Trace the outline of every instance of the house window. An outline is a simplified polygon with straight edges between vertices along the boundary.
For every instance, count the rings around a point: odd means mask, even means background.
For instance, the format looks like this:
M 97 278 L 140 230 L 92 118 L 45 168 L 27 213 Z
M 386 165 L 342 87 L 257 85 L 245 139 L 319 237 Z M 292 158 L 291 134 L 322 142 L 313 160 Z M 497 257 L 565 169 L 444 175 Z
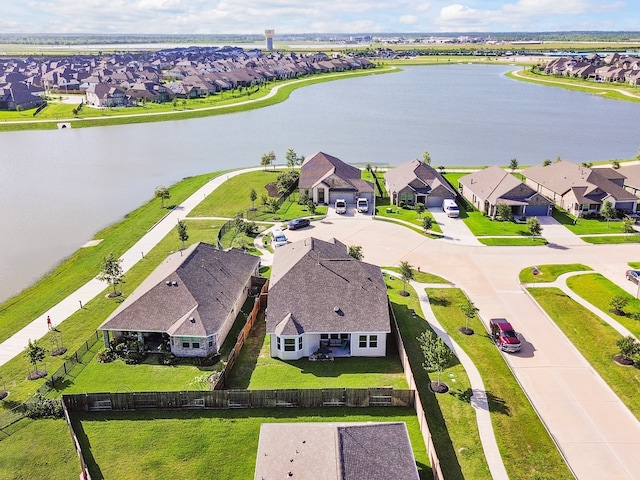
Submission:
M 188 342 L 182 342 L 182 348 L 188 348 L 190 347 L 190 343 Z
M 298 350 L 302 350 L 303 346 L 302 336 L 301 335 L 298 339 Z
M 192 344 L 192 348 L 197 349 L 201 348 L 200 347 L 200 343 L 198 342 L 193 342 Z
M 329 338 L 329 334 L 321 334 L 320 338 L 323 340 L 328 340 Z
M 372 348 L 377 348 L 378 344 L 378 340 L 377 335 L 370 335 L 369 338 L 369 347 Z
M 295 351 L 295 339 L 291 338 L 286 338 L 288 339 L 284 339 L 284 351 Z
M 367 336 L 365 335 L 360 335 L 359 338 L 359 348 L 366 348 L 367 346 Z
M 213 347 L 213 342 L 211 339 L 208 343 L 208 347 L 211 348 Z
M 280 337 L 276 337 L 277 349 L 277 350 L 281 350 L 281 341 Z

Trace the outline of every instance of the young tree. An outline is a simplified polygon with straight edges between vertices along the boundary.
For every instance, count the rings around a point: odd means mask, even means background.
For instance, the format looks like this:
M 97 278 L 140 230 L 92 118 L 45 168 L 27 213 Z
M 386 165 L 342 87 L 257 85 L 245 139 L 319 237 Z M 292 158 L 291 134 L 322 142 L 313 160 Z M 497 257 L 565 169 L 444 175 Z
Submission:
M 269 151 L 269 152 L 262 155 L 260 165 L 265 167 L 263 168 L 266 170 L 268 166 L 272 165 L 275 162 L 276 158 L 275 154 L 273 151 Z
M 156 187 L 155 192 L 154 191 L 155 198 L 160 198 L 161 200 L 161 208 L 165 208 L 165 203 L 164 205 L 165 200 L 170 198 L 170 193 L 168 188 L 163 186 L 158 186 L 160 187 Z
M 102 262 L 100 274 L 98 275 L 98 279 L 102 281 L 107 281 L 108 284 L 113 286 L 113 294 L 110 296 L 118 296 L 119 294 L 115 287 L 123 281 L 123 270 L 121 266 L 122 259 L 116 259 L 112 252 L 106 257 L 104 258 Z
M 605 200 L 600 211 L 600 214 L 604 217 L 607 222 L 607 229 L 609 226 L 609 221 L 614 218 L 616 217 L 616 211 L 614 207 L 612 202 L 608 200 Z
M 444 393 L 449 389 L 441 381 L 441 373 L 449 364 L 453 357 L 453 353 L 447 346 L 441 337 L 434 334 L 431 330 L 427 330 L 417 337 L 421 349 L 424 357 L 423 368 L 428 372 L 438 372 L 438 379 L 434 388 L 432 381 L 432 390 L 437 393 Z
M 186 248 L 185 247 L 185 243 L 188 239 L 189 238 L 187 226 L 186 222 L 182 220 L 179 220 L 177 224 L 177 228 L 178 236 L 180 240 L 182 243 L 182 249 Z
M 433 225 L 433 221 L 431 217 L 427 216 L 423 218 L 422 222 L 422 226 L 425 231 L 426 232 L 427 232 L 431 229 Z
M 43 361 L 46 355 L 46 351 L 43 347 L 39 345 L 37 340 L 33 341 L 29 340 L 27 348 L 25 354 L 29 360 L 34 366 L 34 371 L 35 377 L 33 378 L 38 378 L 38 374 L 37 363 Z
M 291 149 L 288 149 L 285 156 L 286 160 L 286 163 L 288 168 L 292 168 L 297 165 L 298 161 L 298 158 L 296 153 L 294 149 L 290 148 Z
M 532 240 L 534 239 L 541 234 L 542 230 L 542 228 L 539 221 L 536 217 L 531 217 L 527 219 L 527 227 L 529 232 L 532 236 Z
M 269 198 L 267 194 L 268 193 L 262 193 L 260 197 L 260 202 L 263 207 L 268 203 Z
M 350 245 L 348 248 L 348 253 L 349 255 L 357 260 L 362 260 L 364 257 L 362 249 L 362 246 L 356 245 Z
M 403 296 L 407 296 L 410 295 L 406 291 L 406 283 L 414 279 L 414 275 L 413 268 L 407 261 L 400 261 L 400 272 L 401 278 L 403 282 L 403 290 L 400 294 Z
M 280 206 L 279 204 L 279 200 L 278 199 L 274 197 L 270 197 L 267 202 L 266 206 L 267 210 L 268 211 L 275 214 L 278 210 Z
M 513 219 L 511 208 L 510 206 L 504 203 L 500 203 L 499 205 L 498 203 L 497 214 L 498 216 L 501 221 L 506 222 L 512 221 Z
M 431 161 L 430 152 L 425 150 L 423 153 L 423 162 L 428 165 L 430 165 Z
M 548 158 L 544 160 L 542 165 L 546 167 L 547 166 L 551 165 L 552 161 Z
M 625 218 L 623 221 L 623 225 L 622 227 L 623 233 L 633 233 L 636 231 L 635 230 L 634 226 L 635 222 L 633 219 Z
M 308 199 L 306 203 L 306 205 L 309 211 L 312 215 L 315 215 L 316 211 L 316 206 L 312 199 Z
M 420 217 L 425 210 L 425 204 L 421 202 L 419 202 L 417 203 L 415 208 L 418 215 Z
M 465 334 L 470 335 L 475 332 L 469 327 L 469 323 L 471 319 L 475 318 L 479 310 L 474 304 L 471 300 L 467 299 L 464 303 L 460 304 L 460 308 L 463 314 L 465 315 L 466 321 L 465 327 L 460 329 L 461 332 Z
M 519 166 L 518 160 L 515 158 L 514 158 L 510 160 L 509 168 L 513 174 L 518 168 Z
M 640 345 L 633 336 L 627 336 L 620 339 L 616 341 L 616 345 L 619 349 L 621 355 L 632 362 L 634 362 L 632 358 L 640 353 Z
M 624 315 L 624 307 L 628 304 L 629 300 L 628 298 L 622 295 L 615 295 L 610 301 L 609 305 L 611 306 L 614 313 L 618 315 Z
M 620 162 L 617 160 L 613 160 L 612 163 L 612 168 L 617 170 L 618 169 L 621 167 Z
M 255 209 L 254 203 L 258 196 L 256 190 L 252 188 L 250 192 L 249 197 L 252 203 L 252 210 L 256 210 Z

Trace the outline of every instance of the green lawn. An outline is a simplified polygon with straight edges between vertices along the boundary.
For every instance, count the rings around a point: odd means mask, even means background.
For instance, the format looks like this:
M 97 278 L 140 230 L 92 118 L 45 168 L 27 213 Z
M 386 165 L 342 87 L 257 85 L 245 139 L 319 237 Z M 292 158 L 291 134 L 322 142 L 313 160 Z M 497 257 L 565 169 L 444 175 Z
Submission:
M 622 233 L 622 228 L 623 222 L 620 220 L 613 220 L 609 222 L 602 219 L 590 219 L 580 218 L 576 220 L 574 216 L 570 215 L 567 211 L 554 207 L 552 212 L 553 218 L 577 235 L 609 234 Z M 583 240 L 587 241 L 584 237 Z
M 163 478 L 180 479 L 209 478 L 242 480 L 253 479 L 261 423 L 312 422 L 347 422 L 400 421 L 406 423 L 421 479 L 431 479 L 432 475 L 426 450 L 413 408 L 339 408 L 327 409 L 286 408 L 270 409 L 183 411 L 148 411 L 74 415 L 74 427 L 87 457 L 92 479 L 157 479 L 160 471 Z M 23 478 L 55 478 L 51 477 L 28 477 Z M 69 476 L 56 478 L 75 478 Z
M 483 244 L 489 246 L 543 246 L 548 244 L 547 240 L 542 237 L 538 237 L 534 238 L 530 237 L 526 238 L 500 237 L 479 237 L 478 240 Z
M 514 236 L 516 235 L 526 237 L 531 241 L 529 232 L 526 224 L 511 222 L 506 222 L 494 220 L 478 211 L 466 211 L 461 208 L 460 212 L 460 216 L 475 236 Z
M 522 283 L 538 283 L 553 282 L 561 275 L 565 273 L 577 271 L 589 271 L 593 269 L 583 264 L 544 264 L 535 266 L 539 273 L 535 275 L 533 273 L 534 266 L 522 270 L 519 275 L 519 281 Z
M 380 200 L 380 196 L 384 197 L 382 198 L 389 197 L 385 187 L 384 176 L 385 172 L 381 171 L 377 171 L 376 167 L 372 167 L 374 168 L 374 172 L 378 180 L 378 184 L 381 186 L 382 192 L 378 191 L 378 189 L 374 181 L 373 176 L 370 172 L 365 169 L 362 170 L 362 179 L 370 182 L 374 184 L 374 187 L 377 199 L 376 200 L 376 204 Z
M 450 284 L 451 282 L 441 277 L 431 273 L 422 271 L 420 272 L 416 269 L 412 268 L 415 282 L 435 284 L 439 283 L 446 284 Z M 389 270 L 397 273 L 401 272 L 399 267 L 385 266 L 380 268 L 384 270 Z
M 456 358 L 442 374 L 442 380 L 451 388 L 447 394 L 435 395 L 428 390 L 427 386 L 431 380 L 437 380 L 437 373 L 428 374 L 421 366 L 424 358 L 416 337 L 429 328 L 428 323 L 424 320 L 416 293 L 409 287 L 410 296 L 406 297 L 399 295 L 402 290 L 402 282 L 395 280 L 387 281 L 389 294 L 402 338 L 404 343 L 433 439 L 436 451 L 442 467 L 444 476 L 447 480 L 480 479 L 491 478 L 478 433 L 475 412 L 469 400 L 471 390 L 469 380 L 464 369 Z
M 70 437 L 69 429 L 64 419 L 43 419 L 35 421 L 26 420 L 26 425 L 7 439 L 0 441 L 0 480 L 64 479 L 77 479 L 80 472 L 80 465 L 79 460 Z
M 591 236 L 585 236 L 581 237 L 584 241 L 589 243 L 596 244 L 617 244 L 636 243 L 640 243 L 640 234 L 626 234 L 622 235 L 613 235 Z
M 624 290 L 600 274 L 594 273 L 581 275 L 572 276 L 567 279 L 567 284 L 570 289 L 593 305 L 609 315 L 625 327 L 638 338 L 640 335 L 640 323 L 627 315 L 619 315 L 612 311 L 610 304 L 613 297 L 619 295 L 630 301 L 624 309 L 626 313 L 640 312 L 640 300 L 629 294 Z
M 640 397 L 638 393 L 640 386 L 640 375 L 637 368 L 619 366 L 612 360 L 612 356 L 618 352 L 615 342 L 621 338 L 620 334 L 594 314 L 570 298 L 560 290 L 555 288 L 529 288 L 530 293 L 591 365 L 635 416 L 640 420 Z
M 376 198 L 376 216 L 381 217 L 398 220 L 402 220 L 410 223 L 422 229 L 423 219 L 425 217 L 430 217 L 432 220 L 432 227 L 430 231 L 442 233 L 442 229 L 436 221 L 432 214 L 427 209 L 420 215 L 418 215 L 417 211 L 411 208 L 401 208 L 391 205 L 389 198 Z M 391 212 L 386 211 L 390 208 Z
M 190 213 L 190 217 L 221 217 L 230 218 L 241 212 L 246 216 L 249 209 L 256 208 L 248 212 L 248 218 L 252 220 L 267 221 L 285 221 L 311 215 L 306 206 L 302 206 L 297 203 L 298 196 L 297 192 L 291 195 L 289 199 L 283 202 L 279 210 L 275 214 L 267 212 L 260 204 L 260 200 L 263 195 L 269 195 L 265 185 L 276 182 L 278 175 L 284 171 L 280 169 L 270 169 L 244 173 L 230 178 L 205 199 Z M 328 207 L 320 205 L 316 207 L 316 215 L 325 215 Z M 250 193 L 253 188 L 259 197 L 252 205 L 250 198 Z
M 60 367 L 68 355 L 72 354 L 84 343 L 86 339 L 95 334 L 95 330 L 119 304 L 120 299 L 107 298 L 102 294 L 85 304 L 83 309 L 74 313 L 58 327 L 62 334 L 62 340 L 68 351 L 66 355 L 58 357 L 47 356 L 44 362 L 47 372 L 52 373 Z M 43 384 L 45 379 L 30 381 L 26 380 L 27 373 L 32 367 L 24 355 L 18 355 L 0 367 L 0 372 L 11 394 L 8 401 L 0 402 L 0 409 L 11 408 L 14 402 L 23 402 Z M 125 282 L 121 287 L 126 295 L 132 292 L 166 257 L 169 253 L 178 251 L 181 245 L 176 232 L 170 232 L 151 252 L 145 253 L 145 258 L 134 266 L 125 276 Z M 189 240 L 187 245 L 200 241 L 206 241 L 214 244 L 221 222 L 211 221 L 187 221 Z M 49 333 L 40 342 L 44 347 L 49 349 L 51 344 Z
M 483 325 L 477 320 L 472 320 L 469 325 L 475 331 L 475 335 L 465 336 L 457 330 L 466 323 L 466 319 L 459 306 L 466 298 L 460 289 L 426 289 L 434 313 L 449 335 L 464 349 L 480 372 L 487 392 L 494 431 L 509 478 L 516 480 L 543 479 L 548 480 L 573 479 L 572 475 L 548 433 L 496 347 L 490 339 Z M 469 476 L 466 478 L 489 478 L 481 476 Z

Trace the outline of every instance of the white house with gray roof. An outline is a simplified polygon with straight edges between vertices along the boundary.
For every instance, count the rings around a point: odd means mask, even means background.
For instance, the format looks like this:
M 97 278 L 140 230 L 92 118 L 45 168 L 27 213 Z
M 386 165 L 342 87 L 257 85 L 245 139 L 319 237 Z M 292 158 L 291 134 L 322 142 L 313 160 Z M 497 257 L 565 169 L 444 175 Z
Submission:
M 183 251 L 172 254 L 144 280 L 97 330 L 103 331 L 105 345 L 108 346 L 110 338 L 116 338 L 122 335 L 135 338 L 149 351 L 156 352 L 159 345 L 167 346 L 174 355 L 184 357 L 204 357 L 218 352 L 243 305 L 258 273 L 260 259 L 237 249 L 222 251 L 210 244 L 196 243 Z
M 385 356 L 387 337 L 390 332 L 390 319 L 386 287 L 379 267 L 349 257 L 347 246 L 337 240 L 323 241 L 311 237 L 279 248 L 275 251 L 271 274 L 266 319 L 266 333 L 270 335 L 270 355 L 288 361 L 310 356 L 319 351 L 335 356 Z

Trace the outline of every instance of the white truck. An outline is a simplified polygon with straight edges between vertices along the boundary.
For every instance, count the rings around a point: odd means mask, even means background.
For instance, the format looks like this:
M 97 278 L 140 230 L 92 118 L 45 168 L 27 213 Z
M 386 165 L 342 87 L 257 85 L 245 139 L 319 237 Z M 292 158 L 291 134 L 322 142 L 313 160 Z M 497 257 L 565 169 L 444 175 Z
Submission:
M 447 214 L 448 217 L 459 217 L 459 208 L 456 202 L 452 199 L 444 199 L 442 207 L 443 207 L 443 211 Z
M 361 213 L 368 213 L 369 209 L 368 199 L 366 198 L 362 198 L 362 197 L 357 199 L 356 206 L 357 211 Z

